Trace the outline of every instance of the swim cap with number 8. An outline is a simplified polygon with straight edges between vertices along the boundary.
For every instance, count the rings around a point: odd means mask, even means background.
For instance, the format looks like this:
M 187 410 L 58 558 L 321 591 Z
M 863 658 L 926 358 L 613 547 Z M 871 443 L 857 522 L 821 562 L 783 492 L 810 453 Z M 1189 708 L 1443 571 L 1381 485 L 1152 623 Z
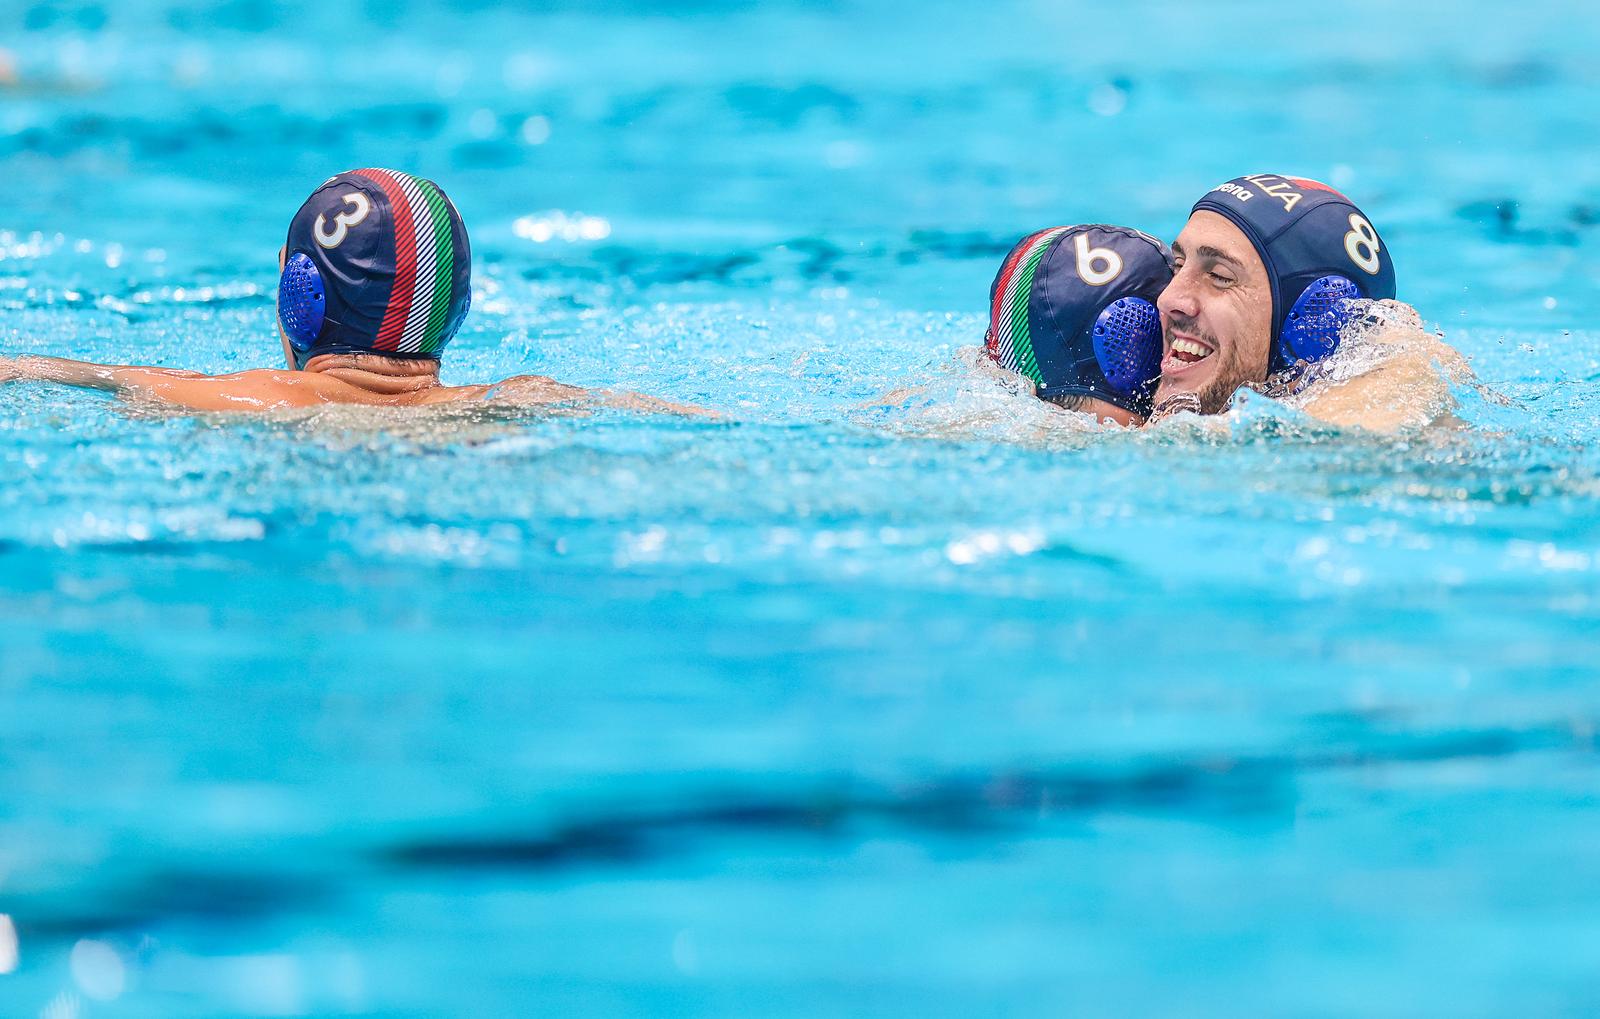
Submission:
M 1263 262 L 1272 291 L 1273 370 L 1301 360 L 1313 361 L 1334 352 L 1348 317 L 1348 301 L 1353 298 L 1390 299 L 1396 295 L 1395 272 L 1388 248 L 1370 221 L 1351 200 L 1328 185 L 1310 179 L 1269 174 L 1255 174 L 1237 178 L 1215 188 L 1194 205 L 1193 212 L 1209 211 L 1223 216 L 1244 232 Z

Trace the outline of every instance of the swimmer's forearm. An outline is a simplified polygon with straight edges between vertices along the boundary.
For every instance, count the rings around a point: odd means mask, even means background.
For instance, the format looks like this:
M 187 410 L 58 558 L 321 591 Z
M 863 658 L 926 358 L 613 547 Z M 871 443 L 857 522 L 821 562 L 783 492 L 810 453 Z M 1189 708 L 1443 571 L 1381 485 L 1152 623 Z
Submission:
M 18 378 L 43 381 L 110 392 L 120 397 L 154 402 L 172 407 L 201 411 L 257 411 L 276 406 L 307 406 L 319 402 L 316 392 L 309 388 L 299 391 L 277 385 L 273 379 L 247 381 L 252 372 L 231 376 L 214 376 L 186 370 L 150 367 L 105 365 L 44 356 L 25 356 L 17 359 Z
M 524 405 L 564 405 L 577 406 L 598 404 L 602 406 L 645 413 L 661 413 L 695 417 L 719 417 L 718 413 L 696 406 L 676 403 L 627 391 L 593 390 L 558 382 L 545 376 L 517 376 L 490 387 L 482 398 Z
M 201 377 L 200 373 L 181 370 L 148 367 L 104 365 L 61 358 L 33 355 L 26 355 L 16 359 L 17 379 L 42 381 L 119 393 L 131 390 L 148 391 L 165 381 Z
M 668 414 L 687 417 L 721 417 L 717 412 L 693 405 L 681 404 L 629 391 L 613 391 L 599 390 L 592 393 L 594 399 L 607 406 L 644 413 Z
M 914 397 L 921 396 L 930 388 L 925 385 L 919 385 L 894 389 L 857 405 L 857 409 L 869 409 L 899 406 Z
M 1340 426 L 1359 426 L 1382 434 L 1425 426 L 1452 413 L 1457 403 L 1450 384 L 1471 384 L 1476 379 L 1464 358 L 1447 344 L 1435 343 L 1416 350 L 1403 351 L 1373 371 L 1313 392 L 1302 408 L 1314 418 Z

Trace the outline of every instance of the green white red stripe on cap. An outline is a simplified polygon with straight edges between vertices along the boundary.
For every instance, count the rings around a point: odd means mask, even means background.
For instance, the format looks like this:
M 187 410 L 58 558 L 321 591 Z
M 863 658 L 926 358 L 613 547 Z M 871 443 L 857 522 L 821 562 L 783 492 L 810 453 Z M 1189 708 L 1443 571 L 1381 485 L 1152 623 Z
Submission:
M 352 171 L 373 181 L 384 191 L 392 213 L 395 237 L 395 277 L 385 312 L 373 349 L 401 353 L 436 353 L 445 345 L 444 329 L 450 305 L 456 255 L 450 207 L 440 190 L 430 182 L 396 170 L 369 168 Z
M 1068 231 L 1071 227 L 1057 227 L 1033 234 L 1018 245 L 1012 256 L 1002 268 L 991 311 L 991 328 L 994 338 L 991 351 L 996 360 L 1007 369 L 1025 375 L 1041 386 L 1044 381 L 1036 360 L 1028 319 L 1028 308 L 1033 279 L 1039 262 L 1055 240 Z

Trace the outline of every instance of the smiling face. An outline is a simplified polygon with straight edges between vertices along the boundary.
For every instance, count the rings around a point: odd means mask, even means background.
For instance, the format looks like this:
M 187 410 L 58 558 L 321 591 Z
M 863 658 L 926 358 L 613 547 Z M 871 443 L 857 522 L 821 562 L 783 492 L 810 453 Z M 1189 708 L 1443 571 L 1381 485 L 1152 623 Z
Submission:
M 1179 393 L 1193 393 L 1199 398 L 1201 413 L 1214 414 L 1225 410 L 1240 385 L 1266 379 L 1270 357 L 1272 305 L 1270 285 L 1263 262 L 1244 233 L 1226 218 L 1209 211 L 1195 212 L 1173 245 L 1175 276 L 1157 302 L 1163 329 L 1162 375 L 1155 399 L 1157 405 Z

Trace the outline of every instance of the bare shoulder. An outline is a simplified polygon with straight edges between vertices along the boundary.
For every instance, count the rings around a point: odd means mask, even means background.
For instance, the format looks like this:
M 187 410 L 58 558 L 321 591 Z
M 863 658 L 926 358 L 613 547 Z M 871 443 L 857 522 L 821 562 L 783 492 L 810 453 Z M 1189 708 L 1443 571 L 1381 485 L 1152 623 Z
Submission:
M 152 375 L 126 379 L 124 391 L 130 396 L 199 411 L 250 412 L 310 407 L 337 402 L 363 402 L 357 389 L 337 380 L 316 374 L 276 369 L 254 369 L 236 373 L 214 376 L 194 375 L 180 376 Z
M 314 386 L 325 379 L 320 374 L 294 371 L 285 369 L 261 368 L 207 377 L 219 384 L 240 387 L 279 387 L 302 388 L 308 380 Z
M 317 373 L 292 371 L 285 369 L 256 369 L 215 377 L 211 382 L 215 392 L 225 401 L 250 407 L 271 408 L 310 407 L 332 402 L 365 402 L 362 391 L 340 380 Z

